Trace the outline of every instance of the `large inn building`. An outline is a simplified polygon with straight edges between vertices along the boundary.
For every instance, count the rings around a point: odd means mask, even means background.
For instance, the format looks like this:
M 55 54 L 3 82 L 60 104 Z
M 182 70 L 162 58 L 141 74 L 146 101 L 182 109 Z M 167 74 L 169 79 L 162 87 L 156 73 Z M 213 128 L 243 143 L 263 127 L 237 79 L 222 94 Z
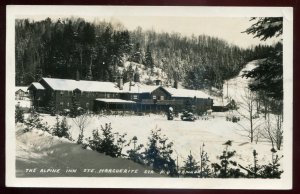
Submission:
M 32 101 L 34 107 L 48 107 L 51 100 L 57 111 L 61 111 L 65 109 L 71 109 L 74 98 L 82 109 L 93 111 L 108 110 L 129 110 L 146 112 L 165 111 L 170 106 L 174 107 L 176 111 L 181 111 L 188 106 L 192 106 L 196 112 L 204 112 L 212 107 L 213 101 L 209 96 L 201 91 L 196 90 L 180 89 L 168 87 L 163 87 L 157 79 L 156 85 L 147 85 L 135 82 L 130 82 L 123 84 L 122 78 L 118 80 L 117 83 L 111 82 L 90 81 L 82 80 L 61 79 L 53 78 L 43 78 L 38 82 L 32 83 L 28 88 Z

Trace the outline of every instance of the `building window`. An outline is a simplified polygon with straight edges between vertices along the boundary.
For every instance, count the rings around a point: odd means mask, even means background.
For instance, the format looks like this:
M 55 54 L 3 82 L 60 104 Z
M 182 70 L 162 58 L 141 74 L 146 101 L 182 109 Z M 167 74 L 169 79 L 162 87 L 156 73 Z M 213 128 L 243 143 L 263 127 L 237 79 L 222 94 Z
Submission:
M 138 96 L 137 95 L 133 95 L 133 99 L 136 100 L 138 99 Z
M 110 98 L 110 94 L 108 94 L 110 93 L 106 94 L 106 98 Z
M 62 107 L 64 103 L 62 102 L 60 102 L 60 104 Z
M 68 108 L 70 104 L 68 103 L 70 102 L 67 102 L 67 106 Z
M 89 103 L 86 103 L 86 108 L 89 109 Z
M 164 96 L 160 96 L 160 100 L 165 100 Z
M 63 96 L 64 92 L 62 91 L 60 91 L 60 95 Z
M 153 96 L 153 100 L 156 100 L 157 98 L 154 94 Z

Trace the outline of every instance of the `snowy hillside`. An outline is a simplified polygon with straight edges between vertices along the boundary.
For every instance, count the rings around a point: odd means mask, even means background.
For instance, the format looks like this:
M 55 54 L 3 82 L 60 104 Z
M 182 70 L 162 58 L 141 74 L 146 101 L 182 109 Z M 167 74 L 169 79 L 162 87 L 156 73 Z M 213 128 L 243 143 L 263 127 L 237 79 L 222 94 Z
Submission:
M 240 72 L 239 75 L 231 79 L 225 81 L 223 85 L 223 89 L 222 91 L 223 97 L 215 96 L 211 96 L 214 100 L 214 105 L 217 106 L 225 106 L 232 100 L 233 100 L 238 104 L 242 103 L 246 100 L 244 99 L 248 92 L 248 85 L 251 80 L 252 79 L 247 79 L 244 77 L 242 77 L 244 71 L 249 71 L 256 67 L 257 63 L 257 60 L 249 62 Z
M 138 72 L 140 76 L 140 82 L 145 83 L 154 83 L 154 81 L 158 79 L 162 81 L 165 85 L 167 80 L 167 76 L 166 74 L 161 68 L 155 67 L 153 69 L 149 68 L 148 69 L 145 65 L 133 62 L 131 62 L 127 61 L 126 63 L 125 61 L 124 67 L 118 67 L 118 71 L 121 72 L 122 72 L 125 70 L 127 70 L 131 67 L 134 72 Z
M 249 62 L 240 72 L 238 76 L 227 81 L 226 80 L 223 86 L 223 94 L 225 98 L 230 97 L 228 98 L 233 99 L 237 102 L 239 102 L 243 101 L 243 97 L 245 94 L 245 93 L 247 90 L 248 85 L 251 80 L 244 77 L 242 77 L 244 71 L 249 71 L 255 68 L 257 64 L 257 61 L 251 61 L 253 62 Z

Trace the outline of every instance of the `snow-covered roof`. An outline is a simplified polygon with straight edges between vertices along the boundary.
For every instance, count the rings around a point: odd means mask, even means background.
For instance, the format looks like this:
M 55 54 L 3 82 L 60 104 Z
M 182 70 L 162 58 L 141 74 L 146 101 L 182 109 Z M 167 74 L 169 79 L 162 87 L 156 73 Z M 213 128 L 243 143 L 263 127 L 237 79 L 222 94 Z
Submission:
M 74 89 L 78 89 L 82 91 L 105 92 L 110 92 L 119 93 L 123 91 L 119 89 L 115 83 L 111 82 L 90 81 L 84 80 L 79 80 L 79 81 L 67 79 L 47 78 L 43 78 L 43 79 L 52 89 L 57 90 L 62 90 L 73 91 Z
M 213 104 L 215 105 L 213 106 L 227 106 L 230 102 L 230 100 L 226 99 L 221 100 L 223 99 L 221 98 L 214 98 Z
M 131 88 L 129 92 L 129 88 L 130 82 L 128 82 L 123 85 L 123 91 L 127 93 L 150 93 L 154 91 L 155 90 L 161 86 L 148 85 L 140 83 L 132 82 L 131 84 Z
M 30 85 L 32 85 L 38 90 L 44 90 L 45 89 L 41 84 L 37 82 L 34 82 Z
M 114 99 L 102 98 L 98 98 L 94 100 L 108 103 L 119 103 L 130 104 L 137 103 L 133 101 L 118 99 Z
M 15 89 L 16 92 L 20 90 L 23 90 L 21 91 L 25 92 L 29 89 L 28 88 L 27 86 L 16 86 Z
M 210 96 L 201 91 L 197 90 L 184 89 L 180 89 L 164 87 L 165 90 L 170 93 L 172 97 L 184 97 L 195 98 L 193 97 L 200 98 L 210 98 Z

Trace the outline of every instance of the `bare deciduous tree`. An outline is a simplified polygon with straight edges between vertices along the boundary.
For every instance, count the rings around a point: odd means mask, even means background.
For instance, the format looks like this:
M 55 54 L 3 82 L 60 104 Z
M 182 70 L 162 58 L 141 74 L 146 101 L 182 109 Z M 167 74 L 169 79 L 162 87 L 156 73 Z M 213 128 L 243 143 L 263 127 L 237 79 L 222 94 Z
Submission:
M 261 134 L 265 138 L 269 141 L 271 142 L 272 146 L 273 149 L 276 145 L 276 150 L 280 150 L 283 140 L 282 119 L 282 115 L 274 115 L 275 119 L 270 119 L 271 114 L 268 114 L 266 120 L 266 124 Z M 275 122 L 272 122 L 273 121 Z
M 76 117 L 72 119 L 75 124 L 79 129 L 79 134 L 77 142 L 79 144 L 81 144 L 83 140 L 84 135 L 83 134 L 84 130 L 89 123 L 90 122 L 89 117 L 89 115 L 87 114 L 83 114 L 81 115 Z
M 244 93 L 245 94 L 241 96 L 241 100 L 238 104 L 239 109 L 237 110 L 240 115 L 248 121 L 248 124 L 241 124 L 241 122 L 238 122 L 241 131 L 249 133 L 247 135 L 250 139 L 251 144 L 255 139 L 257 144 L 260 134 L 260 123 L 256 116 L 257 115 L 256 102 L 256 96 L 254 92 L 252 92 L 247 88 L 245 88 Z

